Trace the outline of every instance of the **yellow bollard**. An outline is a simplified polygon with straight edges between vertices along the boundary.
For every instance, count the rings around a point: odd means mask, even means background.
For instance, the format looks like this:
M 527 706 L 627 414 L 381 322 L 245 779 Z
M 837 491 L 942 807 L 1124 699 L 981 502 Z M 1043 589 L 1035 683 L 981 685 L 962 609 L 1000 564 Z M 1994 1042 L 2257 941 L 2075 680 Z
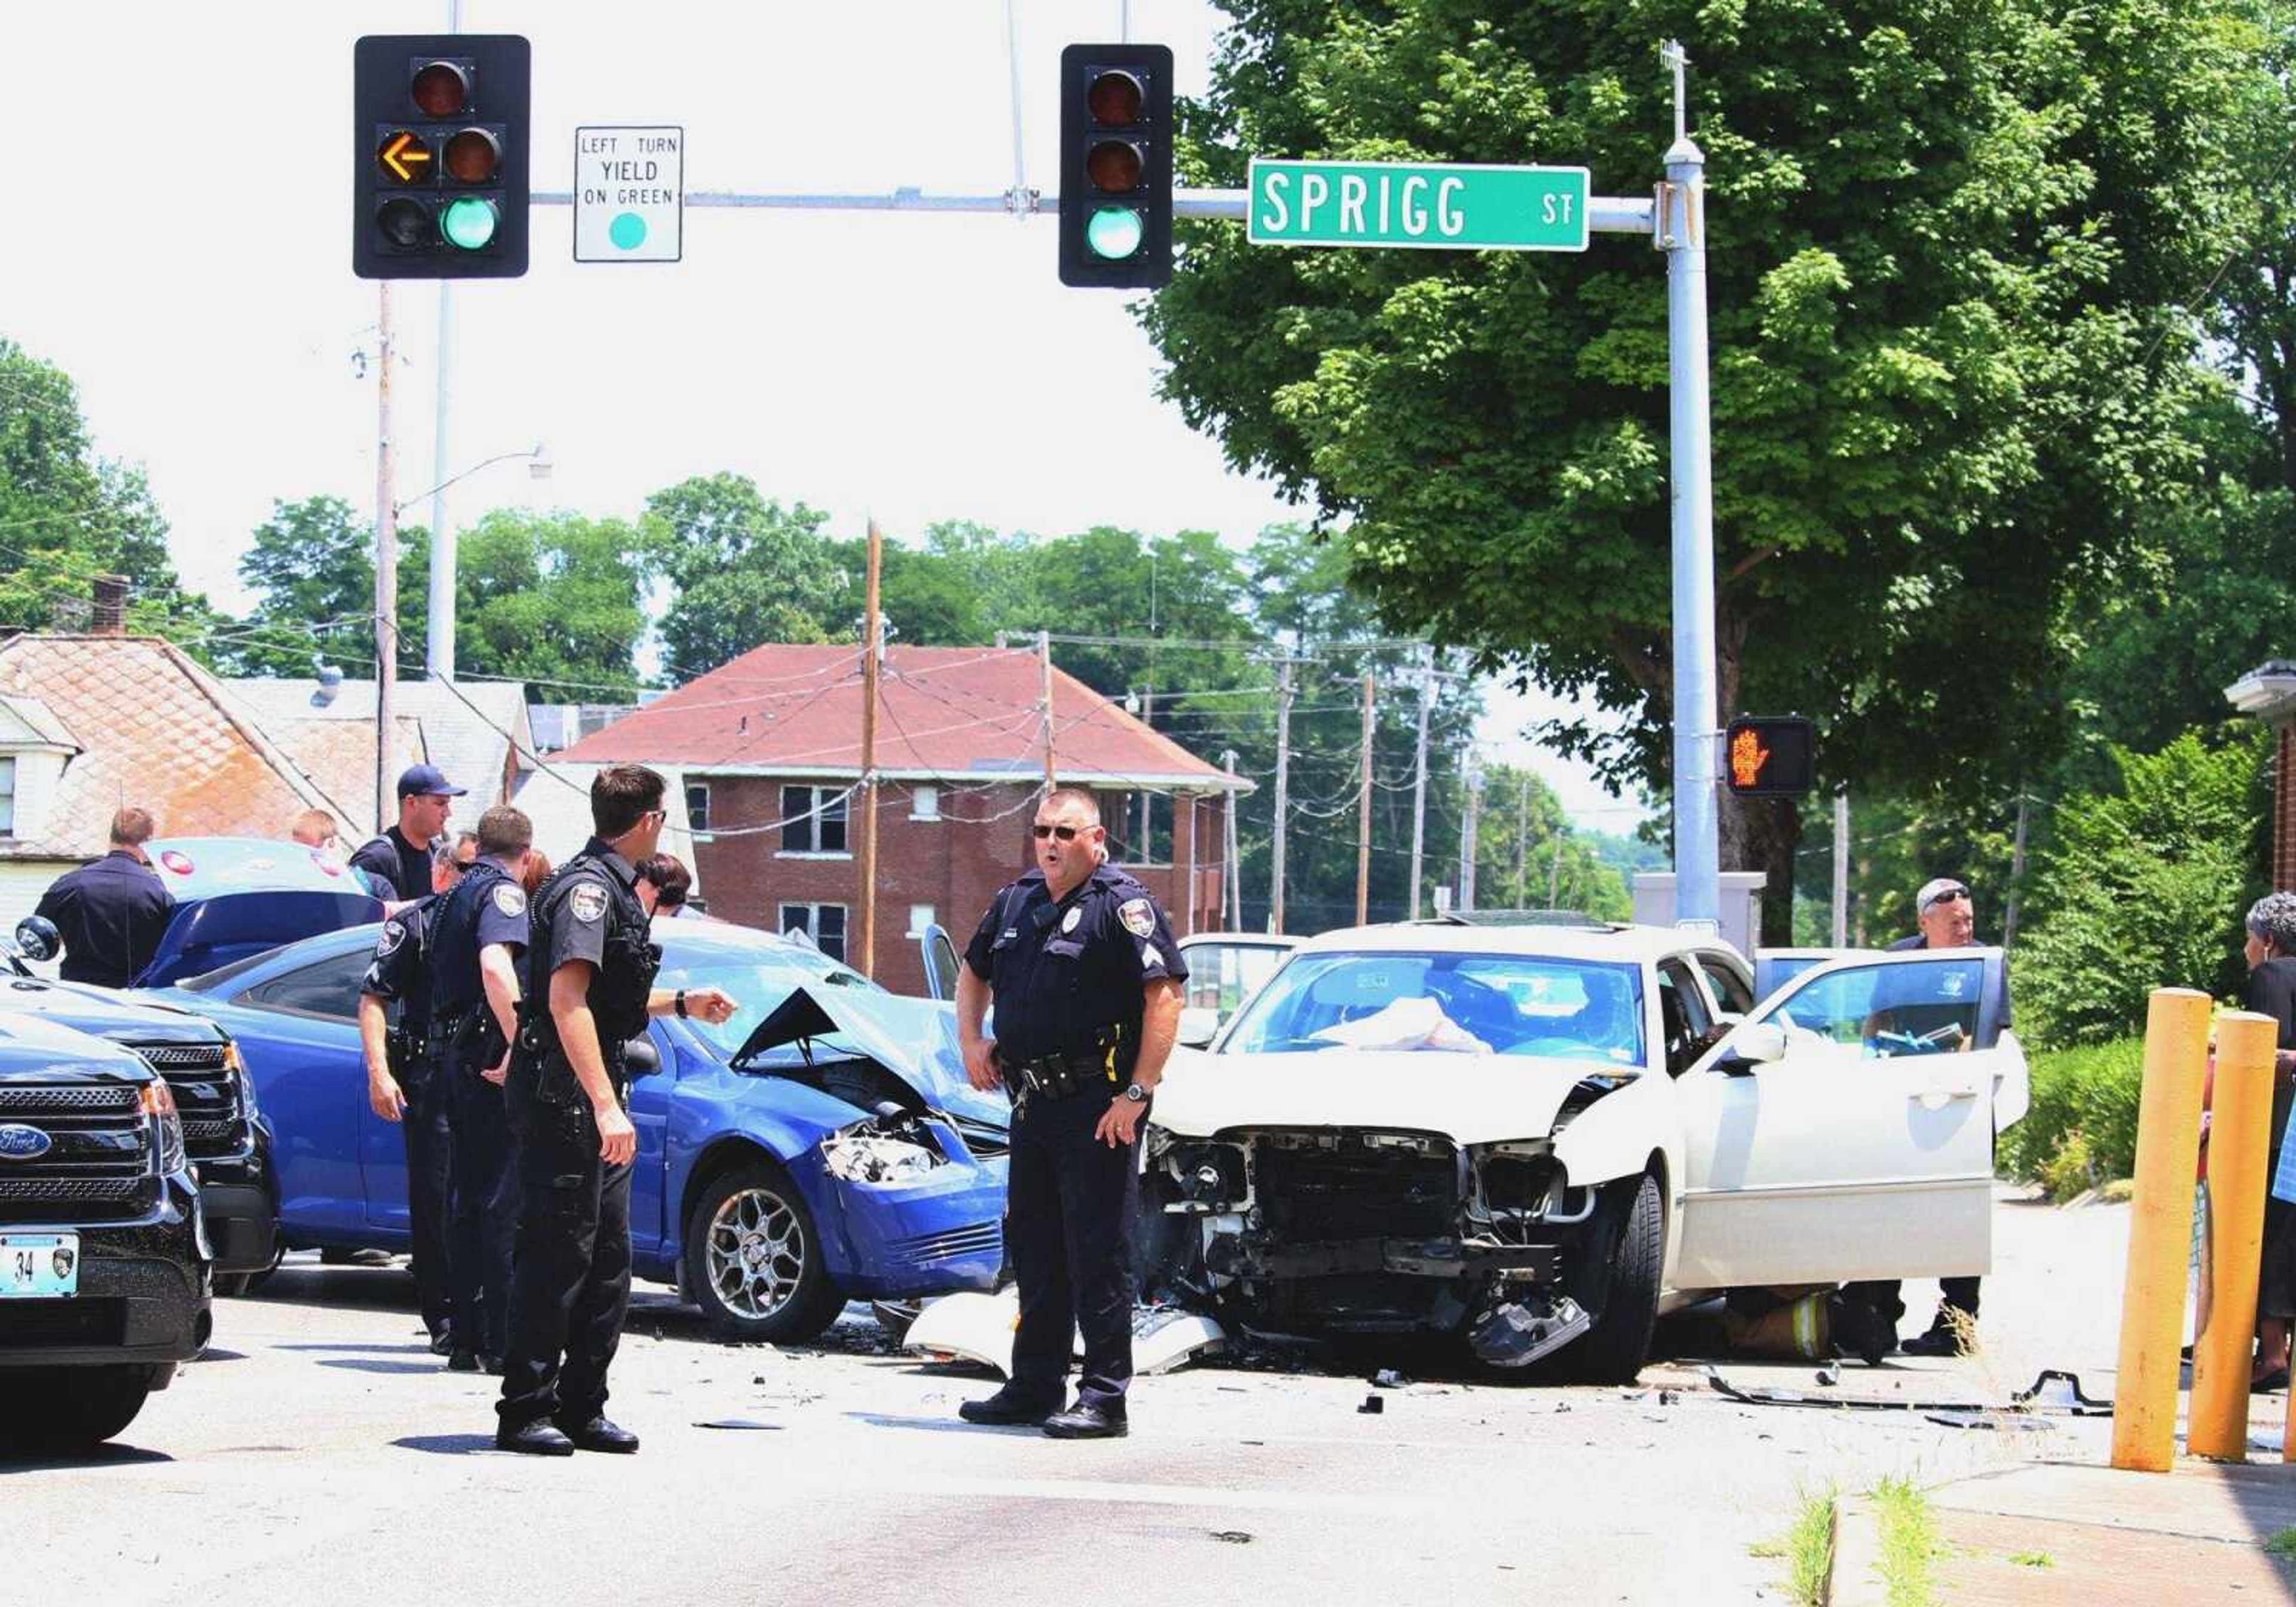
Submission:
M 2233 1012 L 2218 1018 L 2210 1144 L 2210 1234 L 2214 1294 L 2204 1330 L 2196 1338 L 2186 1445 L 2192 1455 L 2236 1462 L 2246 1460 L 2251 1373 L 2272 1111 L 2273 1067 L 2279 1023 L 2269 1015 Z
M 2174 1461 L 2184 1300 L 2192 1234 L 2194 1181 L 2211 1001 L 2207 994 L 2189 988 L 2158 988 L 2150 996 L 2116 1386 L 2112 1464 L 2120 1469 L 2167 1472 Z

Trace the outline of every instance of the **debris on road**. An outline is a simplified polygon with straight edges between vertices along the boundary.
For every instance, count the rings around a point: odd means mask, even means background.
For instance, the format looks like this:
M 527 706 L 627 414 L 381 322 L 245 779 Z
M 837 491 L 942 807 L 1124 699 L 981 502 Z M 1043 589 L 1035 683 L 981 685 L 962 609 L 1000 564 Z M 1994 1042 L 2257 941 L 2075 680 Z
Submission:
M 1406 1387 L 1414 1381 L 1396 1369 L 1379 1369 L 1369 1381 L 1375 1388 L 1396 1389 Z
M 1384 1401 L 1382 1398 L 1374 1395 L 1366 1397 L 1363 1404 L 1358 1406 L 1357 1410 L 1360 1414 L 1382 1414 L 1384 1409 Z

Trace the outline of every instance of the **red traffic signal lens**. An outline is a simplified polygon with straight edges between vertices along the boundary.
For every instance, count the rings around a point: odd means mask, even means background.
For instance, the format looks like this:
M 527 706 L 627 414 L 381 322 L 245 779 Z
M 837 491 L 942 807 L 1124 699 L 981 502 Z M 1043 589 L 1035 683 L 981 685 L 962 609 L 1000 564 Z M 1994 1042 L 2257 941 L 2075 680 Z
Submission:
M 386 201 L 377 211 L 377 223 L 381 232 L 393 246 L 405 250 L 420 250 L 431 243 L 434 233 L 431 209 L 428 205 L 410 198 L 399 197 Z
M 1086 108 L 1094 122 L 1105 127 L 1130 127 L 1140 121 L 1144 103 L 1144 91 L 1140 80 L 1130 73 L 1119 70 L 1106 70 L 1095 76 L 1086 90 Z
M 460 114 L 468 103 L 469 78 L 460 66 L 451 61 L 431 61 L 420 68 L 413 80 L 410 93 L 414 104 L 428 117 L 445 118 Z
M 1139 184 L 1144 169 L 1144 160 L 1139 148 L 1125 141 L 1105 140 L 1094 144 L 1086 153 L 1086 172 L 1095 188 L 1104 193 L 1119 193 L 1131 191 Z
M 450 136 L 444 148 L 444 168 L 448 176 L 460 184 L 477 184 L 492 181 L 499 170 L 501 156 L 500 145 L 492 135 L 481 128 L 465 128 Z

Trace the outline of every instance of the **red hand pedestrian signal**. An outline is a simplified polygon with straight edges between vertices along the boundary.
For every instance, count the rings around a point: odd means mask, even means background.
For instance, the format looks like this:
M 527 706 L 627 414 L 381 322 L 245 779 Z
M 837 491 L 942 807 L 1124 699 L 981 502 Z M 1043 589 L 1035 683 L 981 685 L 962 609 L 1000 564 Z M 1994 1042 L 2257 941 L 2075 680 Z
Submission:
M 1733 794 L 1741 797 L 1797 797 L 1815 786 L 1815 735 L 1812 722 L 1800 717 L 1742 717 L 1730 722 L 1726 736 L 1726 783 Z

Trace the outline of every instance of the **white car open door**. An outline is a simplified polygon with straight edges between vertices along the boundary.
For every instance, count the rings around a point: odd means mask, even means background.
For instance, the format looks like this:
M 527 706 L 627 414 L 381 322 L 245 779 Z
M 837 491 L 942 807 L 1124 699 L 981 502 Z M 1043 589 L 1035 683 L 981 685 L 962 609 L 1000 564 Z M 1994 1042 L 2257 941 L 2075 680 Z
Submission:
M 1980 1274 L 1989 1269 L 1995 1083 L 2018 1049 L 2003 1033 L 2006 984 L 1999 949 L 1969 947 L 1844 956 L 1796 976 L 1710 1049 L 1680 1079 L 1685 1171 L 1676 1286 L 1693 1289 Z

